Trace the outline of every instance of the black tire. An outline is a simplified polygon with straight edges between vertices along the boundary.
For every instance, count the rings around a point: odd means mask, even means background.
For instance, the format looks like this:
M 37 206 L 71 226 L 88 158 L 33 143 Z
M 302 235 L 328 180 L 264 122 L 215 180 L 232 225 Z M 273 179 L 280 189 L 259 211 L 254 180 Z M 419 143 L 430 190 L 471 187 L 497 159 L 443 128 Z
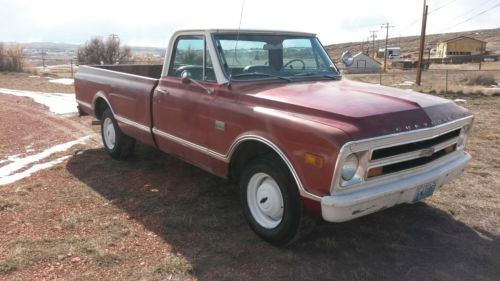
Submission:
M 263 239 L 273 245 L 278 246 L 286 246 L 291 244 L 306 236 L 314 227 L 315 223 L 314 219 L 305 214 L 303 205 L 298 188 L 288 168 L 279 157 L 273 155 L 256 159 L 246 166 L 243 171 L 239 182 L 240 196 L 244 214 L 246 219 L 253 231 Z M 277 226 L 271 228 L 265 227 L 259 223 L 252 213 L 248 197 L 248 192 L 250 180 L 255 176 L 263 173 L 270 176 L 277 184 L 281 193 L 283 201 L 283 214 L 281 220 Z
M 133 152 L 136 140 L 124 134 L 120 129 L 113 115 L 112 111 L 108 107 L 103 113 L 101 119 L 101 135 L 103 142 L 104 147 L 106 151 L 111 157 L 115 159 L 122 160 L 128 158 Z M 112 146 L 107 143 L 105 136 L 105 126 L 112 126 L 115 134 L 114 145 Z

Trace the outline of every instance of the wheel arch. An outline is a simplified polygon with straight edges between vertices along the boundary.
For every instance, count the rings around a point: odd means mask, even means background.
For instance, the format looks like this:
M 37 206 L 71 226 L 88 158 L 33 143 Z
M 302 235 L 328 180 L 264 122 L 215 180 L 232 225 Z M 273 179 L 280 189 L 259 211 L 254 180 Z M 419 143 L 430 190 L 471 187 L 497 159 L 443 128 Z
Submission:
M 93 105 L 95 117 L 99 120 L 101 120 L 102 115 L 107 108 L 109 108 L 112 112 L 115 117 L 115 114 L 110 102 L 104 93 L 100 91 L 94 96 Z
M 283 162 L 287 167 L 296 183 L 298 189 L 301 196 L 317 201 L 321 199 L 320 197 L 307 191 L 302 184 L 297 172 L 292 163 L 284 152 L 273 142 L 261 136 L 255 135 L 246 135 L 237 139 L 231 147 L 228 154 L 229 168 L 229 178 L 237 180 L 241 172 L 245 165 L 257 157 L 270 153 L 276 154 Z

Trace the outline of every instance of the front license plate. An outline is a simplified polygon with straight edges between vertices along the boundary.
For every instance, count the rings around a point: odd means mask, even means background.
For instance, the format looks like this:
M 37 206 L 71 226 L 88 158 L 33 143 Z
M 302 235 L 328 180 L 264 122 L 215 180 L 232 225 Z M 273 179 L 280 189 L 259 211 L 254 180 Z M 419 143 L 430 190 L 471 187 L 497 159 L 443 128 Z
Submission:
M 428 183 L 422 185 L 418 187 L 415 195 L 414 202 L 420 201 L 432 195 L 436 187 L 436 181 Z

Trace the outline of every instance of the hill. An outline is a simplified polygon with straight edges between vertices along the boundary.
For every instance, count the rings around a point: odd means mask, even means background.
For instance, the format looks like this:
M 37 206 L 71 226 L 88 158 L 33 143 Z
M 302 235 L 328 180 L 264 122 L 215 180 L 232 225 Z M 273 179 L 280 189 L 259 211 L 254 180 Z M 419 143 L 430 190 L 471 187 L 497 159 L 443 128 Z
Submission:
M 432 34 L 426 35 L 426 48 L 435 46 L 440 42 L 453 38 L 461 36 L 469 36 L 487 42 L 487 48 L 494 52 L 500 53 L 500 28 L 488 29 L 467 31 L 451 33 Z M 410 54 L 417 53 L 418 49 L 420 36 L 409 36 L 405 37 L 397 37 L 389 38 L 388 42 L 388 46 L 400 46 L 402 54 Z M 353 52 L 360 52 L 363 42 L 349 42 L 347 43 L 334 44 L 325 46 L 325 48 L 332 59 L 337 62 L 343 52 L 349 50 Z M 378 40 L 375 40 L 375 49 L 382 48 L 385 46 L 385 39 Z M 370 52 L 372 52 L 372 42 L 369 43 Z M 365 49 L 368 47 L 365 41 Z

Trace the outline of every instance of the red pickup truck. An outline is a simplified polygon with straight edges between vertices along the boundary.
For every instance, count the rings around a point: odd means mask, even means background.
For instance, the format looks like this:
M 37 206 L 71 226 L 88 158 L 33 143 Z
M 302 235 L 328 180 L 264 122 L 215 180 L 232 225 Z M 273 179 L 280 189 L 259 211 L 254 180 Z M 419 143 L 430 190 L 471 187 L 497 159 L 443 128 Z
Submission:
M 177 32 L 172 36 L 163 65 L 154 66 L 140 65 L 81 66 L 75 78 L 76 97 L 81 114 L 91 114 L 100 120 L 104 148 L 113 158 L 124 159 L 132 153 L 136 140 L 155 147 L 214 174 L 237 182 L 245 216 L 252 229 L 265 240 L 276 245 L 286 245 L 296 240 L 314 217 L 321 216 L 328 222 L 344 222 L 399 204 L 417 202 L 433 194 L 435 190 L 456 177 L 472 158 L 463 149 L 474 118 L 468 111 L 449 100 L 405 90 L 355 82 L 343 79 L 314 34 L 294 32 L 248 30 L 187 30 Z

